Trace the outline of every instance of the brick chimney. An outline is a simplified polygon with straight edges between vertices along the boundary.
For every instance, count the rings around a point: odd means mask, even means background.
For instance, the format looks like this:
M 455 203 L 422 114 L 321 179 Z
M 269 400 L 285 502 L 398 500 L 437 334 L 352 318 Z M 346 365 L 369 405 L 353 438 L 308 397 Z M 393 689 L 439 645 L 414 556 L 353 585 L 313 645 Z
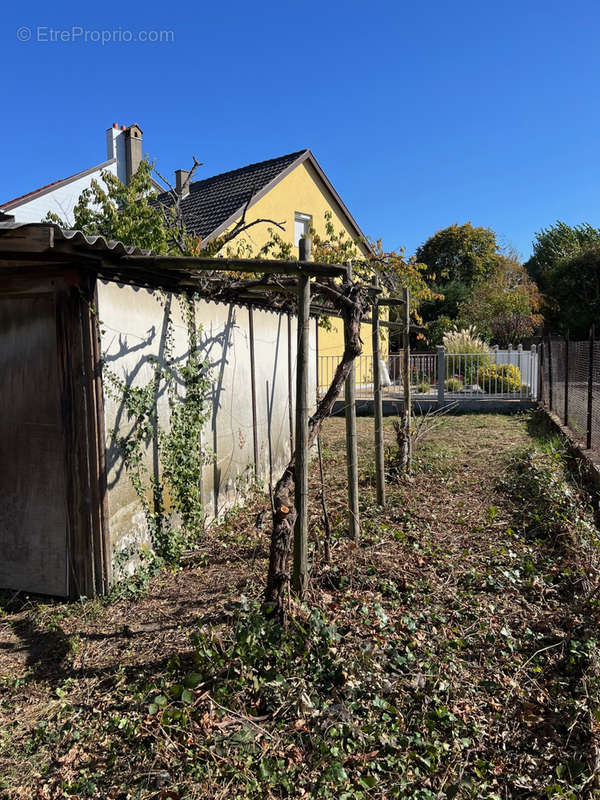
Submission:
M 189 171 L 187 170 L 179 169 L 175 171 L 176 187 L 176 191 L 178 195 L 182 198 L 186 197 L 190 191 L 188 178 L 189 176 Z
M 115 123 L 106 132 L 107 160 L 116 160 L 117 176 L 122 183 L 128 183 L 131 177 L 137 169 L 142 159 L 142 131 L 136 123 L 128 127 Z
M 143 158 L 142 153 L 142 131 L 137 124 L 133 124 L 126 129 L 125 134 L 126 175 L 126 182 L 128 183 L 137 170 Z

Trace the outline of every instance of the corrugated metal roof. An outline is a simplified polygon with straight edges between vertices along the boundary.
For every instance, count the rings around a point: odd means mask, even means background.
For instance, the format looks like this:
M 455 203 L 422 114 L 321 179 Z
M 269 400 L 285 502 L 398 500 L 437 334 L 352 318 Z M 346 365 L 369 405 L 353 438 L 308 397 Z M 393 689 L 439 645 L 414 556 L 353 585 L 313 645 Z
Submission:
M 153 251 L 133 246 L 123 244 L 122 242 L 115 240 L 107 240 L 102 235 L 92 236 L 83 234 L 82 231 L 63 229 L 58 226 L 54 226 L 55 236 L 61 239 L 70 241 L 77 246 L 85 246 L 90 247 L 96 250 L 107 251 L 120 255 L 153 255 Z

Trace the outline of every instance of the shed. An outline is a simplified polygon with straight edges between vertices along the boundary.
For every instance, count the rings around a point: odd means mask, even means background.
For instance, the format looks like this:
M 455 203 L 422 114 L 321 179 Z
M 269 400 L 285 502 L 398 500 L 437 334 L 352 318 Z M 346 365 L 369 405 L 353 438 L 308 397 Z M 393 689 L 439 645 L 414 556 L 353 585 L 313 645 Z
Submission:
M 67 597 L 90 596 L 107 591 L 113 579 L 113 564 L 120 553 L 124 560 L 149 537 L 142 506 L 127 474 L 118 440 L 133 424 L 106 385 L 105 365 L 127 385 L 145 385 L 154 363 L 163 359 L 166 337 L 174 357 L 187 351 L 186 329 L 177 299 L 198 289 L 198 275 L 183 268 L 130 247 L 43 223 L 19 225 L 6 216 L 0 225 L 0 588 Z M 201 490 L 206 507 L 213 516 L 236 499 L 240 482 L 251 472 L 267 482 L 290 459 L 290 406 L 293 402 L 296 318 L 257 300 L 250 305 L 221 304 L 194 299 L 194 315 L 202 330 L 202 348 L 211 366 L 210 414 L 202 434 L 212 454 L 202 471 Z M 157 392 L 158 420 L 162 420 L 169 401 Z M 145 456 L 151 469 L 159 470 L 150 447 Z M 310 348 L 315 356 L 315 326 L 311 326 Z M 315 397 L 315 370 L 311 370 L 311 397 Z

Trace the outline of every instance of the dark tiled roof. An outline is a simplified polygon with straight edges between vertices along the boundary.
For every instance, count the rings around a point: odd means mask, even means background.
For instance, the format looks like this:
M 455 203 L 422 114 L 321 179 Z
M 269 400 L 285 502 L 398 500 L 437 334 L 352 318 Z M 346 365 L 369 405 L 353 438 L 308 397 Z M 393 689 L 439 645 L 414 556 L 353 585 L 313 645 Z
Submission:
M 251 197 L 257 194 L 308 151 L 302 150 L 297 152 L 247 166 L 202 180 L 190 182 L 190 194 L 181 201 L 181 209 L 188 232 L 203 238 L 212 233 L 244 206 Z M 161 202 L 169 206 L 172 202 L 172 198 L 168 192 L 161 193 L 155 202 Z

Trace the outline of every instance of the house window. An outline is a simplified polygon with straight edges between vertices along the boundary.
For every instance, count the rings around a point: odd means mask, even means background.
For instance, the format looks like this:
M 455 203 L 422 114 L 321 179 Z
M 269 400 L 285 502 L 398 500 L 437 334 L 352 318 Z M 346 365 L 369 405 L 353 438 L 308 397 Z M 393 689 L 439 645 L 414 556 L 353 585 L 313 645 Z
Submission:
M 298 247 L 300 239 L 306 236 L 308 236 L 312 218 L 310 215 L 297 212 L 295 213 L 294 228 L 294 245 Z

